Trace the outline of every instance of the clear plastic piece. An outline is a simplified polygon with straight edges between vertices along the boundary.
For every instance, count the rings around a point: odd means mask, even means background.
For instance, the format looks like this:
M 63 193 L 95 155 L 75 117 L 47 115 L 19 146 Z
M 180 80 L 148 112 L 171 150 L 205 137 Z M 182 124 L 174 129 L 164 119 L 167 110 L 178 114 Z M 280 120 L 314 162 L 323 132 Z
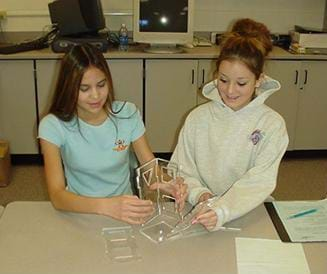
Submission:
M 161 243 L 167 240 L 167 236 L 171 231 L 173 227 L 166 222 L 164 221 L 160 221 L 160 222 L 145 226 L 141 229 L 140 228 L 140 233 L 142 234 L 153 242 L 156 243 Z
M 138 248 L 136 242 L 133 229 L 129 226 L 124 227 L 102 228 L 102 234 L 105 240 L 105 252 L 113 262 L 121 262 L 138 261 L 142 259 L 138 252 Z
M 136 169 L 136 173 L 137 175 L 136 179 L 138 192 L 140 199 L 151 200 L 155 205 L 155 211 L 153 215 L 147 220 L 145 225 L 153 225 L 153 222 L 158 223 L 162 222 L 160 216 L 164 215 L 168 217 L 172 218 L 177 221 L 179 217 L 176 207 L 172 209 L 166 206 L 167 202 L 171 202 L 173 198 L 168 196 L 161 192 L 159 188 L 154 189 L 150 189 L 150 186 L 156 182 L 168 184 L 173 184 L 177 176 L 178 172 L 178 165 L 169 161 L 160 158 L 156 158 Z
M 163 159 L 158 158 L 154 158 L 154 159 L 139 167 L 136 170 L 137 178 L 136 176 L 138 192 L 140 198 L 150 200 L 154 202 L 158 202 L 158 194 L 159 190 L 152 190 L 149 188 L 152 184 L 157 182 L 164 183 L 170 183 L 177 178 L 178 168 L 177 164 L 171 162 Z
M 181 230 L 174 232 L 173 230 L 176 224 L 176 219 L 174 220 L 165 218 L 164 219 L 162 215 L 158 220 L 160 219 L 160 221 L 151 223 L 144 226 L 140 229 L 140 233 L 153 242 L 153 243 L 160 244 L 167 241 L 171 241 L 189 237 L 200 235 L 208 233 L 208 231 L 202 225 L 198 224 L 193 225 Z

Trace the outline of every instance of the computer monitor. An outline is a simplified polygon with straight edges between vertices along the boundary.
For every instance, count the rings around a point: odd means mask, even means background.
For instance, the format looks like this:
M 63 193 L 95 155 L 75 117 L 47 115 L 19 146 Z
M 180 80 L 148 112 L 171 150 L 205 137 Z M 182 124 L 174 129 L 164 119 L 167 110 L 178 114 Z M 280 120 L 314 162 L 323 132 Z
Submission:
M 177 52 L 182 50 L 175 45 L 189 43 L 193 41 L 193 18 L 194 0 L 134 0 L 133 11 L 134 18 L 133 39 L 135 42 L 148 43 L 152 46 L 145 51 L 158 53 Z
M 102 8 L 101 1 L 99 0 L 57 0 L 48 4 L 51 22 L 57 26 L 59 30 L 59 34 L 62 36 L 79 36 L 82 34 L 95 34 L 101 29 L 105 28 L 105 21 Z

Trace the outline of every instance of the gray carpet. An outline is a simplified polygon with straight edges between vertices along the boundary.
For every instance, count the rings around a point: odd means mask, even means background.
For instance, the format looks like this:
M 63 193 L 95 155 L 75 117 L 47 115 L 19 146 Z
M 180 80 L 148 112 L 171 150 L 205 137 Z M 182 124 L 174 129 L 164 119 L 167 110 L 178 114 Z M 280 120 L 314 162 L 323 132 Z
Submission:
M 277 187 L 273 194 L 276 200 L 311 200 L 320 199 L 327 196 L 327 159 L 287 159 L 282 161 L 279 173 Z M 35 165 L 22 166 L 12 166 L 12 178 L 9 186 L 0 188 L 0 205 L 6 205 L 13 201 L 34 201 L 47 200 L 49 199 L 47 193 L 43 170 L 43 166 Z

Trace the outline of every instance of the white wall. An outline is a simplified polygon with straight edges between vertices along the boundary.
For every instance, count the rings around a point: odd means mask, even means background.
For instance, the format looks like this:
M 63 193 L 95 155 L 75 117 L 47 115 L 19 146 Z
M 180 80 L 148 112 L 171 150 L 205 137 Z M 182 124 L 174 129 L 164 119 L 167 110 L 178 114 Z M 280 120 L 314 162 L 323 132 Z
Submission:
M 195 31 L 216 31 L 220 32 L 225 31 L 229 24 L 237 18 L 246 17 L 250 17 L 266 24 L 273 33 L 286 33 L 293 28 L 295 24 L 310 27 L 321 28 L 323 25 L 325 9 L 325 0 L 195 0 Z M 44 0 L 1 0 L 0 5 L 0 10 L 5 10 L 8 14 L 8 18 L 1 22 L 2 29 L 5 31 L 41 31 L 45 26 L 50 24 L 47 4 L 52 1 Z M 105 13 L 120 12 L 132 13 L 132 0 L 102 0 L 103 9 Z M 118 16 L 106 15 L 106 23 L 109 29 L 113 30 L 117 30 L 122 22 L 126 23 L 129 30 L 132 30 L 132 15 Z

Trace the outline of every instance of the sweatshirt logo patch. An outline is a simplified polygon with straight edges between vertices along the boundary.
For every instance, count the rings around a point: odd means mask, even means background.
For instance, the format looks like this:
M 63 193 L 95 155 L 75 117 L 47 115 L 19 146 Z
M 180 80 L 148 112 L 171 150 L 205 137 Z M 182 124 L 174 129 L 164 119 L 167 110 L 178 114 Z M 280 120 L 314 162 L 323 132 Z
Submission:
M 257 129 L 254 131 L 253 131 L 250 137 L 251 141 L 252 141 L 253 145 L 257 145 L 259 141 L 263 138 L 263 132 L 262 134 L 261 130 Z

